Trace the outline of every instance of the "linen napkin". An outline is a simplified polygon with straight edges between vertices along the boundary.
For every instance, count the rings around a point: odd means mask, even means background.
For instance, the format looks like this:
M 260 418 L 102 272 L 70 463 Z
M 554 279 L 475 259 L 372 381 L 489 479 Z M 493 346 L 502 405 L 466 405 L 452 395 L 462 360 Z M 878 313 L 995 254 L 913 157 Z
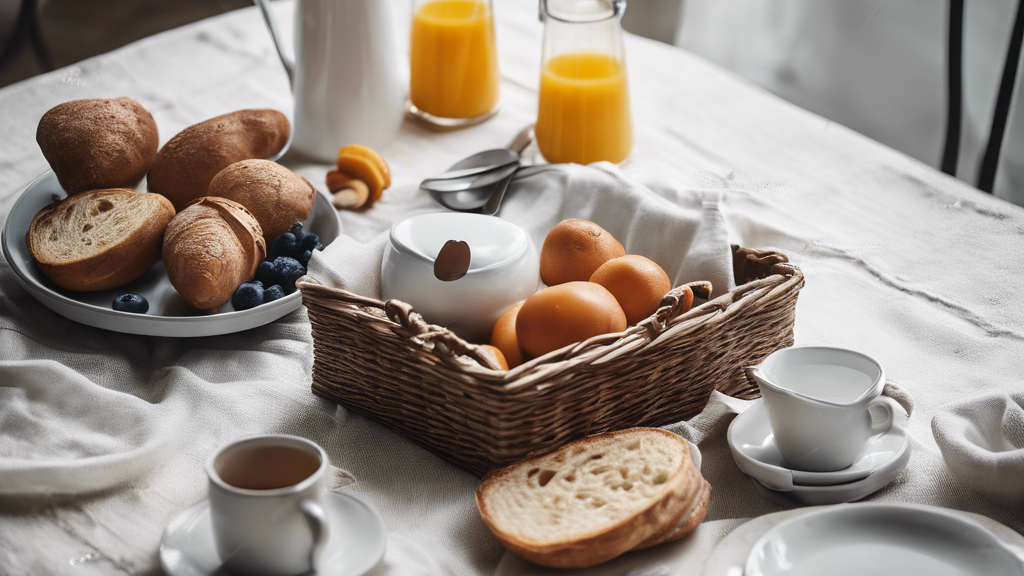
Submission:
M 957 478 L 992 501 L 1008 506 L 1024 507 L 1024 391 L 1011 394 L 994 392 L 948 404 L 942 407 L 932 420 L 932 432 L 948 467 Z
M 697 280 L 712 281 L 715 297 L 734 288 L 731 251 L 723 219 L 718 206 L 720 191 L 682 190 L 660 187 L 654 190 L 628 178 L 612 164 L 599 163 L 592 165 L 553 165 L 524 168 L 517 175 L 506 195 L 499 216 L 522 227 L 529 234 L 538 252 L 549 230 L 563 220 L 573 218 L 591 220 L 604 228 L 623 244 L 627 253 L 643 255 L 657 262 L 666 272 L 675 286 Z M 409 187 L 386 192 L 384 199 L 368 212 L 353 218 L 343 213 L 343 235 L 321 253 L 315 253 L 309 267 L 310 275 L 328 285 L 337 286 L 364 296 L 380 298 L 380 268 L 391 225 L 405 217 L 422 213 L 444 211 L 424 191 Z

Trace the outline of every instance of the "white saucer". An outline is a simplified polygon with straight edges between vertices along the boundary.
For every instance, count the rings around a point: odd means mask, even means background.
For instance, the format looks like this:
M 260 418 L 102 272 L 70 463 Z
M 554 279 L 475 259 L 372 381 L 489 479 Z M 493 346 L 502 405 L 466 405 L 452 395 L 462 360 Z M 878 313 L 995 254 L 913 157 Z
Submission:
M 330 539 L 317 571 L 309 575 L 321 574 L 333 576 L 362 576 L 379 563 L 385 553 L 386 533 L 382 519 L 374 510 L 356 498 L 344 494 L 328 493 L 324 495 L 324 506 L 330 522 Z M 167 576 L 207 576 L 226 573 L 219 570 L 221 563 L 214 543 L 208 499 L 188 509 L 171 521 L 164 533 L 159 551 L 161 567 Z
M 803 504 L 834 504 L 862 499 L 890 483 L 909 461 L 911 449 L 905 427 L 908 417 L 905 412 L 898 414 L 890 430 L 871 439 L 863 455 L 849 468 L 836 472 L 807 472 L 792 469 L 779 452 L 769 426 L 763 400 L 758 400 L 735 418 L 728 429 L 727 440 L 735 462 L 741 470 L 769 489 L 785 493 Z
M 302 307 L 302 296 L 298 290 L 275 301 L 243 311 L 235 311 L 229 301 L 215 314 L 209 314 L 189 307 L 171 285 L 162 262 L 158 262 L 139 278 L 121 287 L 97 292 L 73 292 L 61 289 L 48 279 L 34 263 L 27 247 L 26 234 L 31 221 L 40 210 L 51 203 L 54 195 L 62 198 L 66 196 L 52 171 L 47 171 L 30 184 L 22 193 L 11 209 L 0 237 L 0 248 L 20 284 L 36 299 L 55 312 L 76 322 L 116 332 L 154 336 L 181 337 L 201 337 L 233 333 L 268 324 Z M 318 234 L 325 247 L 340 235 L 340 219 L 324 193 L 318 190 L 310 218 L 303 224 L 306 230 Z M 137 314 L 112 310 L 111 305 L 115 297 L 125 293 L 136 293 L 146 298 L 150 307 L 147 314 Z
M 832 576 L 858 576 L 864 574 L 887 574 L 945 576 L 1020 576 L 1024 571 L 1024 565 L 1012 550 L 979 524 L 941 508 L 910 504 L 868 503 L 849 506 L 832 507 L 785 521 L 773 527 L 754 544 L 746 561 L 745 576 L 799 576 L 825 574 Z
M 817 513 L 818 511 L 863 506 L 863 503 L 837 506 L 803 508 L 768 514 L 754 518 L 738 526 L 722 539 L 717 544 L 708 556 L 700 575 L 705 576 L 744 576 L 744 566 L 755 543 L 775 526 L 791 519 Z M 941 509 L 946 513 L 975 522 L 986 529 L 1020 558 L 1024 558 L 1024 537 L 1008 527 L 987 517 L 972 513 L 949 509 Z M 912 573 L 905 573 L 900 576 L 911 576 Z

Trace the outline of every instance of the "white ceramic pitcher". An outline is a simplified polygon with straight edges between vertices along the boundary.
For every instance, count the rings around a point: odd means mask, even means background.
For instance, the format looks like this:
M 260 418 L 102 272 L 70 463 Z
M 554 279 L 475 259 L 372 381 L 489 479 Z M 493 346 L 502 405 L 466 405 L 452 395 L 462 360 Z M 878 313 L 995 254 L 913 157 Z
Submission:
M 294 96 L 293 137 L 292 148 L 314 159 L 333 162 L 339 146 L 356 143 L 379 149 L 391 141 L 397 133 L 405 113 L 405 90 L 393 16 L 388 2 L 377 0 L 295 0 L 294 59 L 288 56 L 280 41 L 280 35 L 266 0 L 254 0 L 264 17 L 291 82 Z

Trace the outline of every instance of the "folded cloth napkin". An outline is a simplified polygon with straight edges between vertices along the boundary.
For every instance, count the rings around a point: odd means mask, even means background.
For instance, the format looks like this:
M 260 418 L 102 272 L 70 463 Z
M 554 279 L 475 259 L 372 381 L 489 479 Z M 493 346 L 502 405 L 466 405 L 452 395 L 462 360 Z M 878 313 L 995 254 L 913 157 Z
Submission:
M 987 498 L 1007 506 L 1024 507 L 1024 391 L 1011 394 L 995 392 L 951 403 L 942 407 L 932 420 L 932 431 L 947 465 L 956 477 Z
M 623 244 L 627 253 L 643 255 L 655 261 L 666 271 L 675 286 L 697 280 L 712 282 L 715 297 L 734 288 L 731 251 L 723 219 L 718 206 L 720 191 L 675 190 L 659 187 L 656 192 L 626 177 L 612 164 L 600 163 L 591 166 L 571 165 L 554 165 L 523 168 L 508 189 L 499 216 L 524 228 L 539 251 L 549 230 L 562 220 L 573 218 L 591 220 L 604 228 Z M 381 297 L 380 268 L 391 225 L 406 216 L 443 210 L 426 192 L 410 188 L 387 191 L 396 201 L 390 205 L 386 200 L 358 218 L 343 214 L 343 235 L 322 252 L 314 254 L 309 269 L 311 275 L 326 284 L 343 288 L 364 296 Z

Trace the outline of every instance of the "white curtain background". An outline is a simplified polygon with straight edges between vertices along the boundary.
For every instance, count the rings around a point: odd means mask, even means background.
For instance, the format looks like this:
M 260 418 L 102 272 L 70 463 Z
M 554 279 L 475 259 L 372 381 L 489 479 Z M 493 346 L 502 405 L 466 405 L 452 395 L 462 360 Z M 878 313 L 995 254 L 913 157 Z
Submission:
M 696 53 L 805 108 L 862 133 L 934 167 L 939 165 L 946 128 L 946 54 L 948 1 L 931 0 L 630 0 L 624 25 L 633 32 L 675 44 Z M 957 176 L 975 186 L 988 133 L 1017 4 L 1014 0 L 966 0 L 964 14 L 963 61 L 963 119 Z M 1024 206 L 1024 113 L 1020 106 L 1022 80 L 1019 73 L 995 183 L 995 195 Z M 665 21 L 678 23 L 674 35 L 665 32 Z

